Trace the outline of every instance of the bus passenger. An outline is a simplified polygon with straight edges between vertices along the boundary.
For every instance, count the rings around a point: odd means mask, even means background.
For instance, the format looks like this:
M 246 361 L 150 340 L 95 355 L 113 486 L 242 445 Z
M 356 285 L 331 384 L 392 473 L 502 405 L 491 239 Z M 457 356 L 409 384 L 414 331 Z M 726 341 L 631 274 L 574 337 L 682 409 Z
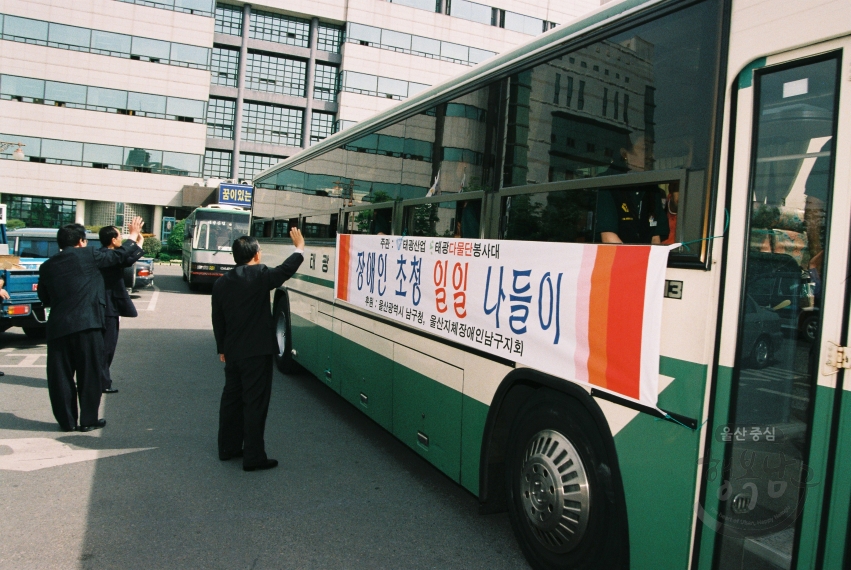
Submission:
M 596 233 L 600 242 L 611 244 L 660 244 L 669 237 L 669 228 L 666 210 L 664 204 L 664 191 L 656 184 L 643 185 L 599 190 L 597 198 L 597 210 Z M 628 170 L 637 172 L 646 170 L 646 140 L 642 134 L 630 147 L 621 149 L 621 155 L 625 162 Z

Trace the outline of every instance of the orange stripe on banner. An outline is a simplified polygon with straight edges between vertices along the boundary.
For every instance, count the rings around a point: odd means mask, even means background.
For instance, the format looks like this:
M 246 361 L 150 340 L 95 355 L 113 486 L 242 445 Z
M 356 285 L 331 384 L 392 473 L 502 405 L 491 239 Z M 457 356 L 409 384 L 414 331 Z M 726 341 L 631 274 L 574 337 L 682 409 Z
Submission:
M 640 369 L 646 280 L 647 268 L 650 252 L 650 247 L 631 246 L 618 248 L 612 265 L 608 308 L 606 388 L 634 399 L 640 399 Z
M 350 244 L 351 236 L 348 234 L 339 234 L 340 241 L 339 254 L 337 261 L 337 284 L 336 297 L 341 300 L 348 301 L 349 270 L 350 263 Z
M 607 331 L 609 322 L 610 276 L 617 248 L 612 246 L 599 246 L 591 279 L 591 287 L 589 308 L 588 331 L 589 354 L 588 363 L 589 382 L 600 387 L 607 387 L 606 371 L 607 367 Z

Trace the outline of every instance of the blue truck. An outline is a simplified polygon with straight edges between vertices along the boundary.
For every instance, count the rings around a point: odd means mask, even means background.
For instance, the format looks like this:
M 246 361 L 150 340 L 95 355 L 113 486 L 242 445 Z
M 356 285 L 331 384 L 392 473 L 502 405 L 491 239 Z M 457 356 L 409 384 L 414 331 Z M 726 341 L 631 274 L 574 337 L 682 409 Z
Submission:
M 7 261 L 1 270 L 5 283 L 4 287 L 9 294 L 10 299 L 4 299 L 0 311 L 0 333 L 12 327 L 21 327 L 26 335 L 31 338 L 44 338 L 46 324 L 49 308 L 44 307 L 38 297 L 37 290 L 40 265 L 48 258 L 59 251 L 55 228 L 27 228 L 7 231 L 3 226 L 0 230 L 0 240 L 8 244 L 8 255 L 19 258 L 20 262 L 14 265 Z M 89 247 L 100 247 L 96 234 L 87 234 Z
M 0 243 L 8 243 L 8 255 L 19 258 L 19 262 L 13 268 L 9 262 L 0 267 L 0 274 L 6 283 L 4 287 L 11 297 L 7 300 L 4 299 L 0 308 L 0 333 L 12 327 L 21 327 L 26 335 L 31 338 L 44 338 L 46 321 L 50 308 L 45 308 L 38 298 L 37 289 L 40 265 L 48 258 L 59 252 L 55 228 L 23 228 L 6 232 L 4 226 L 0 223 Z M 132 267 L 125 269 L 125 284 L 128 289 L 135 290 L 140 288 L 153 286 L 153 258 L 142 258 Z M 97 234 L 87 233 L 88 247 L 101 247 Z

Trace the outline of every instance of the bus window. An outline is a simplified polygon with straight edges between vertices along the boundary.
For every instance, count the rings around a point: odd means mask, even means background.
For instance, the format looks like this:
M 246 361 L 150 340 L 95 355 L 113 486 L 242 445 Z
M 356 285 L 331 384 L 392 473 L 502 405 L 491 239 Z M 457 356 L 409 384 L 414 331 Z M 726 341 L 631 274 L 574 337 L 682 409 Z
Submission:
M 249 231 L 248 216 L 243 213 L 217 212 L 199 212 L 196 216 L 196 226 L 194 232 L 195 237 L 193 246 L 196 250 L 219 251 L 231 251 L 233 241 L 239 237 L 247 235 Z
M 591 243 L 593 239 L 597 192 L 592 190 L 575 190 L 514 195 L 505 198 L 502 205 L 503 209 L 501 234 L 504 239 L 542 241 Z
M 200 249 L 204 250 L 208 249 L 207 245 L 208 239 L 208 229 L 209 229 L 207 224 L 199 224 L 198 228 L 195 232 L 195 240 L 193 245 L 194 249 Z
M 323 215 L 306 216 L 302 222 L 302 230 L 305 238 L 335 238 L 337 233 L 337 224 L 338 214 L 321 214 Z
M 481 199 L 460 201 L 440 202 L 411 206 L 405 209 L 403 234 L 418 237 L 436 237 L 479 238 L 479 233 L 481 210 Z
M 384 207 L 345 212 L 344 233 L 355 234 L 380 235 L 388 235 L 392 234 L 392 207 L 384 206 Z
M 277 238 L 288 237 L 289 225 L 288 220 L 274 220 L 274 226 L 273 233 L 272 237 Z

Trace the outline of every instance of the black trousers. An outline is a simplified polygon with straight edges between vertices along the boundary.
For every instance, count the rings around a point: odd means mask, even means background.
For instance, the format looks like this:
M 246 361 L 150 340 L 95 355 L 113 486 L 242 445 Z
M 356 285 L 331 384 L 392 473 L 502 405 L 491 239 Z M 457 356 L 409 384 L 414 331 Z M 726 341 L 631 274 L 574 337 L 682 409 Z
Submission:
M 273 371 L 273 360 L 270 354 L 235 360 L 227 360 L 225 368 L 225 384 L 221 400 L 218 439 L 219 455 L 233 455 L 240 450 L 244 451 L 243 464 L 247 466 L 257 465 L 266 461 L 264 438 L 265 424 L 270 400 Z
M 70 430 L 75 427 L 79 418 L 79 425 L 84 426 L 94 425 L 98 420 L 99 407 L 102 393 L 101 382 L 103 366 L 103 334 L 101 329 L 88 329 L 47 341 L 47 372 L 48 390 L 54 416 L 62 429 Z M 79 417 L 78 414 L 77 399 L 79 402 Z
M 112 381 L 110 373 L 110 369 L 116 350 L 119 333 L 119 325 L 120 321 L 118 316 L 105 316 L 105 325 L 103 330 L 104 348 L 104 364 L 102 382 L 102 389 L 110 389 L 112 386 Z

